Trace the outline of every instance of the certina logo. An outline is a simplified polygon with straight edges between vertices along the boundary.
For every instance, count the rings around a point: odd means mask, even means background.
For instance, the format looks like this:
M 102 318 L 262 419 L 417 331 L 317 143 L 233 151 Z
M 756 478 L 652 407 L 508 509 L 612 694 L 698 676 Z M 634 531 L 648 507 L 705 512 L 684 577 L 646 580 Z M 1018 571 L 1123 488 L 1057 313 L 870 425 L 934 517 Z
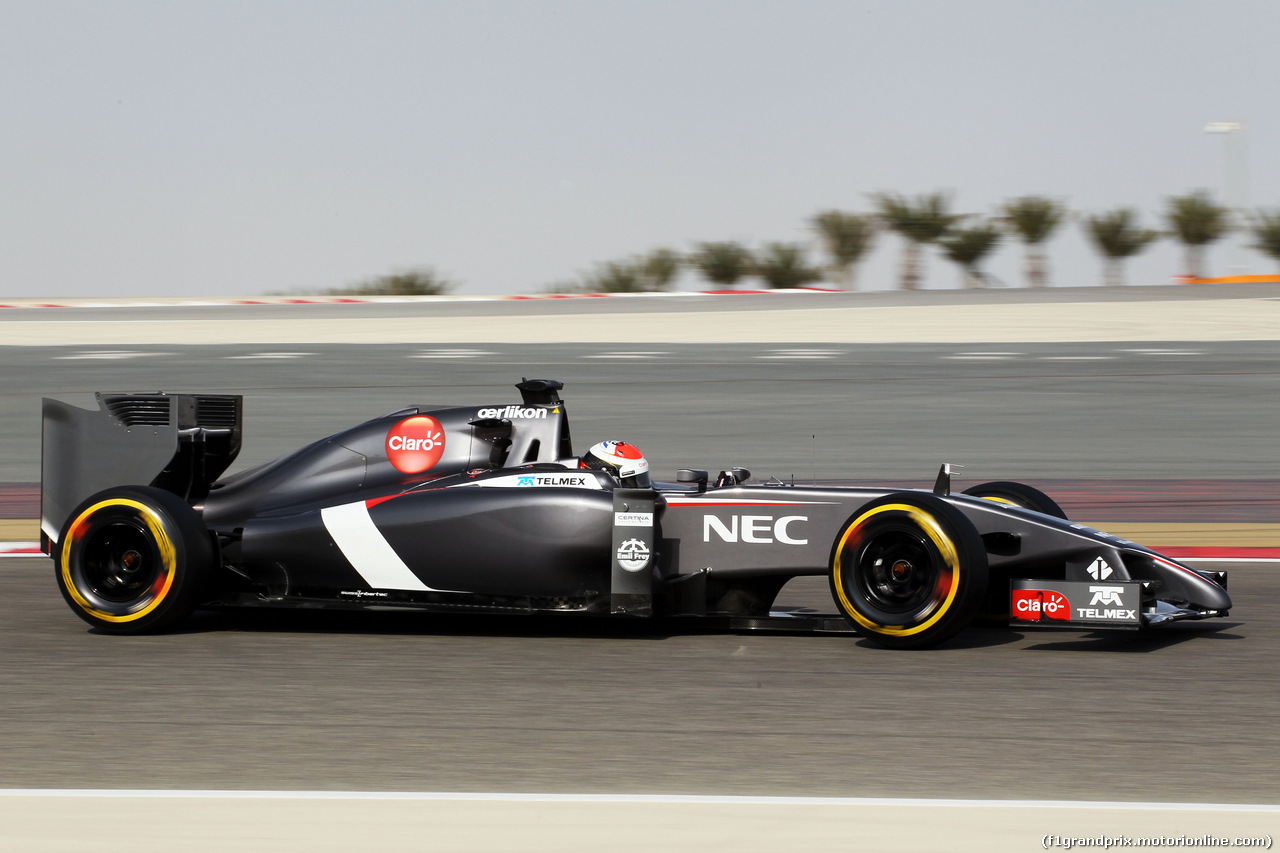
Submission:
M 1013 615 L 1015 619 L 1038 620 L 1045 618 L 1064 621 L 1070 621 L 1070 605 L 1065 596 L 1060 593 L 1049 590 L 1014 590 L 1012 601 Z
M 615 512 L 614 517 L 614 525 L 618 527 L 653 527 L 653 514 L 642 512 Z
M 617 559 L 619 564 L 626 572 L 639 572 L 648 565 L 650 557 L 650 549 L 643 540 L 633 538 L 623 542 L 617 552 Z
M 1114 573 L 1114 569 L 1107 563 L 1103 557 L 1098 557 L 1087 569 L 1088 574 L 1095 580 L 1106 580 Z
M 482 408 L 477 411 L 477 419 L 506 419 L 510 420 L 527 419 L 546 419 L 548 415 L 548 410 L 544 408 L 524 407 L 512 405 L 501 408 Z M 555 412 L 559 412 L 558 407 Z
M 1078 618 L 1082 619 L 1103 620 L 1114 620 L 1137 621 L 1136 609 L 1123 608 L 1124 603 L 1121 596 L 1124 591 L 1124 586 L 1090 586 L 1089 591 L 1094 594 L 1089 607 L 1076 608 Z M 1119 605 L 1119 607 L 1107 608 L 1106 605 Z
M 425 472 L 438 463 L 445 449 L 445 438 L 443 426 L 432 416 L 420 415 L 401 420 L 389 429 L 385 446 L 388 459 L 399 472 L 411 474 Z
M 772 516 L 738 515 L 731 516 L 727 522 L 715 516 L 707 515 L 703 519 L 703 542 L 710 542 L 713 533 L 721 540 L 728 543 L 765 544 L 781 544 L 797 546 L 808 544 L 808 538 L 797 538 L 790 529 L 792 524 L 809 522 L 807 516 L 786 516 L 775 520 Z

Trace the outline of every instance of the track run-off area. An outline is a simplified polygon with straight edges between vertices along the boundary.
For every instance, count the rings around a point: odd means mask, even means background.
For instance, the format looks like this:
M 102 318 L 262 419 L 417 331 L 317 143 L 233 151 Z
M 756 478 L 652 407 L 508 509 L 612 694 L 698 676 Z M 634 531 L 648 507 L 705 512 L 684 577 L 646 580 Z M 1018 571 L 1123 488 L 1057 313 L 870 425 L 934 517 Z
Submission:
M 60 600 L 47 558 L 0 559 L 0 850 L 95 850 L 258 849 L 672 850 L 881 849 L 1043 849 L 1046 837 L 1273 837 L 1280 834 L 1276 659 L 1280 658 L 1280 567 L 1264 560 L 1279 546 L 1280 303 L 1263 287 L 896 294 L 793 294 L 478 302 L 444 300 L 380 304 L 73 307 L 0 311 L 0 540 L 30 540 L 39 473 L 41 396 L 92 406 L 92 391 L 173 390 L 244 394 L 246 415 L 241 469 L 405 404 L 495 403 L 511 397 L 522 375 L 562 379 L 577 447 L 614 437 L 638 443 L 663 478 L 679 467 L 747 467 L 761 477 L 929 484 L 942 461 L 965 465 L 957 482 L 1022 479 L 1053 494 L 1072 517 L 1151 545 L 1225 556 L 1235 608 L 1230 617 L 1141 635 L 972 629 L 934 650 L 886 652 L 856 638 L 668 632 L 606 621 L 446 618 L 380 614 L 202 613 L 178 634 L 120 638 L 91 633 Z M 824 580 L 791 584 L 782 602 L 828 607 Z

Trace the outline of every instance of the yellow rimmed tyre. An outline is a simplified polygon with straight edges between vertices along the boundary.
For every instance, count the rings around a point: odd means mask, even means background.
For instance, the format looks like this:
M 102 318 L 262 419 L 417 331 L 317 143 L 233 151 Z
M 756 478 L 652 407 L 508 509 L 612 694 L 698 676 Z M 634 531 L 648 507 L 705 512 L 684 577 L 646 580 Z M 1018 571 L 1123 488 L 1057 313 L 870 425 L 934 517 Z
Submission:
M 895 648 L 918 648 L 933 645 L 953 636 L 971 621 L 987 589 L 987 556 L 975 527 L 960 511 L 942 499 L 924 492 L 893 493 L 865 504 L 846 522 L 832 549 L 829 575 L 833 597 L 842 614 L 867 638 L 880 645 Z
M 1021 483 L 1008 481 L 995 481 L 977 485 L 964 490 L 963 494 L 1008 505 L 1031 510 L 1062 519 L 1067 521 L 1067 515 L 1053 499 L 1038 489 Z
M 119 487 L 102 491 L 80 504 L 70 515 L 60 537 L 55 559 L 55 570 L 60 591 L 75 613 L 95 628 L 108 633 L 129 634 L 163 630 L 188 617 L 204 595 L 215 561 L 213 544 L 198 514 L 182 500 L 166 491 L 149 487 Z

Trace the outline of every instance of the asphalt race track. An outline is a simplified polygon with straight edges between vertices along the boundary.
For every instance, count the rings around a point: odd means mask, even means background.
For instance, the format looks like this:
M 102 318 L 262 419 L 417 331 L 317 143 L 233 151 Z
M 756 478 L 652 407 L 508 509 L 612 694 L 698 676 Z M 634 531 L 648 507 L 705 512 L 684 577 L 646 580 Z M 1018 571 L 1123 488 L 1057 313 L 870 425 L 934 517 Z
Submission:
M 1280 659 L 1280 570 L 1268 564 L 1229 564 L 1233 616 L 1140 635 L 971 629 L 938 649 L 909 653 L 880 650 L 857 638 L 695 633 L 594 621 L 442 618 L 411 615 L 202 613 L 178 635 L 118 638 L 91 633 L 61 601 L 47 559 L 0 559 L 0 787 L 590 792 L 1279 803 L 1276 659 Z M 929 483 L 942 460 L 961 464 L 972 479 L 1113 480 L 1280 480 L 1274 426 L 1280 413 L 1280 347 L 1267 342 L 1161 344 L 701 345 L 479 343 L 467 345 L 0 347 L 0 483 L 38 481 L 40 396 L 90 405 L 92 390 L 192 390 L 246 394 L 246 445 L 237 468 L 261 462 L 357 421 L 410 403 L 503 402 L 523 375 L 563 379 L 577 446 L 614 436 L 640 444 L 661 477 L 680 467 L 746 466 L 762 476 L 841 477 Z M 827 607 L 825 580 L 788 586 L 782 602 Z M 1252 520 L 1278 522 L 1273 499 Z
M 855 638 L 666 633 L 642 626 L 518 619 L 477 621 L 379 614 L 203 614 L 179 635 L 121 638 L 92 634 L 61 602 L 45 559 L 10 559 L 0 563 L 5 595 L 0 608 L 0 669 L 5 699 L 0 708 L 1 786 L 24 788 L 199 788 L 589 792 L 1230 802 L 1277 802 L 1280 793 L 1274 765 L 1280 750 L 1274 719 L 1280 575 L 1272 567 L 1230 566 L 1237 618 L 1171 628 L 1155 636 L 969 630 L 939 649 L 913 653 L 883 651 Z M 820 581 L 786 593 L 787 601 L 821 603 L 826 591 Z
M 659 474 L 687 466 L 726 468 L 741 464 L 764 476 L 887 478 L 931 482 L 941 461 L 964 464 L 966 478 L 1280 479 L 1274 427 L 1280 417 L 1280 345 L 1263 342 L 1204 342 L 1192 344 L 887 345 L 807 344 L 732 345 L 556 344 L 246 346 L 0 347 L 0 482 L 36 482 L 39 478 L 40 397 L 49 396 L 92 408 L 94 391 L 181 390 L 245 394 L 245 443 L 237 467 L 258 464 L 362 420 L 415 403 L 446 405 L 519 400 L 512 385 L 525 375 L 562 379 L 577 444 L 620 437 L 642 446 Z

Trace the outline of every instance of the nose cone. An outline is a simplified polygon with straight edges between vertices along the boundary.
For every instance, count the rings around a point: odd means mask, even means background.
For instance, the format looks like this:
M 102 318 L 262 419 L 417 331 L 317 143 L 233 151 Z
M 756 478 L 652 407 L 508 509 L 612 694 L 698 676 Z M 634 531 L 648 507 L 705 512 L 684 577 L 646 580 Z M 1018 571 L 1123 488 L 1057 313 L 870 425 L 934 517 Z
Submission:
M 1226 590 L 1217 584 L 1204 579 L 1203 584 L 1205 591 L 1205 600 L 1194 602 L 1209 609 L 1218 610 L 1229 610 L 1232 606 L 1232 601 Z

